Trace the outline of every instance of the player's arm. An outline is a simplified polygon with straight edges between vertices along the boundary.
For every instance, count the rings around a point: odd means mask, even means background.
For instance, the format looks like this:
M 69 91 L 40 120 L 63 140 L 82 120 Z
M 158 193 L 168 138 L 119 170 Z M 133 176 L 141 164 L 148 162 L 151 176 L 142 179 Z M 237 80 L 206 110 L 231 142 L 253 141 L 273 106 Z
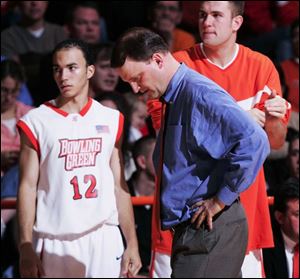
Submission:
M 39 174 L 39 160 L 37 152 L 31 144 L 26 136 L 21 131 L 21 143 L 20 166 L 20 182 L 17 202 L 18 222 L 19 226 L 20 254 L 20 271 L 21 277 L 27 278 L 30 277 L 39 277 L 44 274 L 44 272 L 40 261 L 33 249 L 32 244 L 32 233 L 36 212 L 36 208 L 37 186 Z
M 118 213 L 120 226 L 126 240 L 126 244 L 127 246 L 122 259 L 122 272 L 121 270 L 123 276 L 133 276 L 137 274 L 141 267 L 141 262 L 138 250 L 138 245 L 135 228 L 135 224 L 132 204 L 131 201 L 131 197 L 125 179 L 124 175 L 123 160 L 121 150 L 121 140 L 119 140 L 114 148 L 113 153 L 111 159 L 111 167 L 114 175 L 115 185 L 115 190 Z

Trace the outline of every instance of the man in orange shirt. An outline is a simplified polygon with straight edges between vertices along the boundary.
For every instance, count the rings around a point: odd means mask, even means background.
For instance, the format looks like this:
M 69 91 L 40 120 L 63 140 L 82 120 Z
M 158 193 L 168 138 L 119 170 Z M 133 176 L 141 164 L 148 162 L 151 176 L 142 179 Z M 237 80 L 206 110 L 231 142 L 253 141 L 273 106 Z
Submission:
M 171 52 L 182 50 L 188 48 L 192 46 L 196 43 L 194 36 L 190 33 L 182 29 L 175 27 L 180 24 L 182 17 L 182 5 L 181 1 L 154 1 L 150 6 L 149 17 L 152 30 L 153 29 L 162 36 L 168 45 Z
M 199 31 L 203 42 L 187 50 L 174 53 L 176 59 L 211 79 L 228 91 L 259 125 L 264 128 L 268 136 L 270 144 L 273 149 L 281 147 L 285 139 L 287 122 L 289 117 L 290 106 L 281 96 L 281 88 L 278 74 L 272 62 L 265 56 L 236 43 L 237 33 L 243 22 L 243 1 L 202 1 L 200 5 L 199 24 Z M 273 246 L 273 242 L 264 174 L 263 169 L 261 169 L 256 179 L 250 188 L 241 195 L 241 201 L 246 211 L 249 229 L 247 254 L 242 269 L 243 277 L 262 277 L 263 272 L 262 265 L 261 248 Z M 172 233 L 168 231 L 160 231 L 159 212 L 153 215 L 152 229 L 153 227 L 152 245 L 153 253 L 151 270 L 154 277 L 168 277 L 170 273 L 169 258 L 171 251 Z M 159 128 L 159 115 L 160 111 L 159 104 L 149 103 L 149 111 L 152 116 L 155 128 Z M 155 205 L 153 213 L 158 206 Z

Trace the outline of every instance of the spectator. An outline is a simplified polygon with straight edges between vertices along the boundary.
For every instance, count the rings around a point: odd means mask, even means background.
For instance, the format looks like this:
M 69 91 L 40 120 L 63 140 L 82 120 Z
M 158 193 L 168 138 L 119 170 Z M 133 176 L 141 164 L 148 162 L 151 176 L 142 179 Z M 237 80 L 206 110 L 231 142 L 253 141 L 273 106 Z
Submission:
M 263 250 L 264 267 L 266 276 L 268 278 L 299 278 L 299 180 L 292 178 L 284 183 L 276 194 L 274 201 L 274 207 L 271 213 L 273 217 L 272 223 L 275 246 L 276 247 Z
M 291 103 L 292 107 L 291 118 L 290 116 L 289 127 L 290 127 L 299 131 L 299 18 L 292 24 L 291 31 L 291 40 L 293 48 L 293 56 L 291 59 L 283 61 L 281 64 L 285 81 L 287 86 L 287 100 Z
M 32 106 L 33 104 L 33 100 L 28 88 L 25 82 L 21 86 L 20 90 L 20 94 L 18 96 L 17 100 L 27 105 Z M 6 59 L 4 56 L 1 56 L 1 62 Z
M 288 45 L 286 48 L 279 47 L 281 42 L 289 39 L 289 29 L 292 22 L 299 17 L 299 1 L 245 1 L 245 21 L 240 33 L 239 41 L 252 49 L 260 52 L 268 56 L 273 60 L 277 60 L 278 62 L 291 57 L 291 49 Z
M 142 137 L 143 135 L 141 131 L 144 127 L 146 124 L 146 119 L 148 115 L 147 110 L 147 108 L 145 102 L 138 96 L 133 94 L 133 92 L 129 91 L 124 95 L 126 99 L 129 106 L 130 124 L 130 130 L 129 141 L 133 143 L 134 142 Z
M 1 62 L 1 176 L 11 167 L 18 162 L 20 147 L 20 137 L 17 131 L 16 124 L 18 120 L 32 108 L 16 100 L 19 94 L 21 84 L 23 83 L 25 79 L 23 71 L 20 65 L 16 62 L 12 60 L 5 60 Z
M 155 172 L 152 157 L 156 139 L 150 136 L 146 136 L 141 138 L 134 143 L 132 150 L 133 158 L 136 166 L 136 170 L 127 182 L 130 192 L 132 196 L 151 196 L 154 194 L 155 180 Z M 149 204 L 144 206 L 138 206 L 134 207 L 134 212 L 136 228 L 139 245 L 139 251 L 142 262 L 142 267 L 139 274 L 147 275 L 149 274 L 149 270 L 151 254 L 151 226 L 152 208 Z
M 8 58 L 13 58 L 21 62 L 24 67 L 27 79 L 27 84 L 30 92 L 31 92 L 35 105 L 38 105 L 48 99 L 47 95 L 49 86 L 49 75 L 47 75 L 47 69 L 49 72 L 50 64 L 47 55 L 52 51 L 55 45 L 66 38 L 66 35 L 62 27 L 45 21 L 45 15 L 48 5 L 48 1 L 20 1 L 19 5 L 21 14 L 21 18 L 19 23 L 8 28 L 1 32 L 1 55 L 2 55 Z M 51 94 L 55 94 L 56 92 L 52 90 Z M 44 79 L 44 73 L 48 77 Z
M 299 180 L 299 132 L 293 129 L 289 128 L 287 135 L 287 156 L 281 159 L 271 160 L 267 160 L 264 166 L 265 170 L 266 180 L 268 184 L 268 194 L 273 196 L 279 187 L 279 186 L 283 184 L 287 179 L 292 177 Z
M 152 29 L 159 34 L 164 38 L 169 47 L 171 52 L 184 49 L 193 46 L 195 43 L 195 39 L 193 35 L 183 30 L 175 27 L 180 24 L 182 17 L 182 5 L 181 1 L 154 1 L 150 6 L 150 10 L 149 14 L 150 24 Z
M 118 83 L 119 77 L 115 69 L 110 66 L 110 62 L 113 44 L 107 43 L 105 44 L 99 44 L 94 46 L 93 48 L 95 60 L 95 73 L 90 82 L 89 94 L 92 98 L 96 98 L 108 92 L 115 91 Z
M 299 180 L 299 132 L 295 132 L 290 136 L 289 143 L 288 158 L 289 176 L 295 178 Z
M 100 29 L 101 31 L 100 24 L 100 17 L 99 8 L 97 3 L 92 1 L 85 1 L 87 2 L 81 1 L 83 2 L 75 2 L 71 8 L 67 17 L 66 30 L 70 38 L 80 39 L 90 44 L 96 44 L 100 43 L 100 36 L 101 38 Z

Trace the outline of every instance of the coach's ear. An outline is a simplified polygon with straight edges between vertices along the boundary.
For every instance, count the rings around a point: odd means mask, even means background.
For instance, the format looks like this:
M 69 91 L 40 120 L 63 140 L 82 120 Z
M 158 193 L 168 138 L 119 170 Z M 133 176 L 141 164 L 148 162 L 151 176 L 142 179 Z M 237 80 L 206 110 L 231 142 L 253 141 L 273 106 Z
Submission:
M 94 74 L 95 70 L 95 66 L 93 65 L 89 65 L 87 68 L 87 78 L 90 79 Z

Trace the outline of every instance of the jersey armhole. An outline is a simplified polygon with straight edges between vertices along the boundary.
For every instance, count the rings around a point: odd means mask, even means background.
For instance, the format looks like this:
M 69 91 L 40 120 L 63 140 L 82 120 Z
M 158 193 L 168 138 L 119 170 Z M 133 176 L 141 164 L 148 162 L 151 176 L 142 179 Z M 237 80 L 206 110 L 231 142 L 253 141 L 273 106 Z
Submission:
M 118 143 L 123 133 L 124 123 L 124 117 L 122 113 L 119 113 L 119 121 L 117 134 L 116 139 L 116 143 Z
M 31 130 L 25 122 L 21 120 L 19 120 L 17 124 L 17 127 L 20 133 L 22 131 L 31 143 L 37 152 L 40 157 L 40 148 L 39 143 L 35 136 L 34 135 Z

